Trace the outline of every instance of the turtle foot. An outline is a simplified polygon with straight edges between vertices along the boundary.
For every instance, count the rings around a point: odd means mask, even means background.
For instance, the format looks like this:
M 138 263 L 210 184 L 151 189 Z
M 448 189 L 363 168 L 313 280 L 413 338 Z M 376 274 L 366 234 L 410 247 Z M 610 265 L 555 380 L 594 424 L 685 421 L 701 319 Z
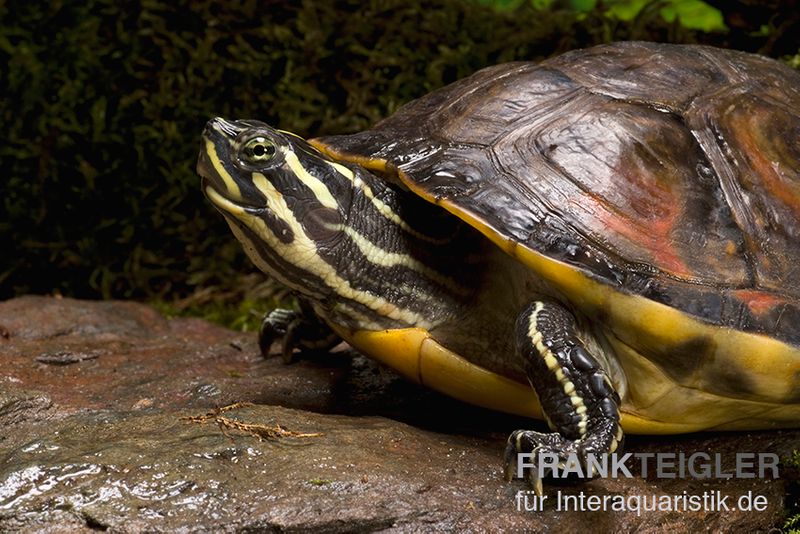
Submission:
M 314 315 L 305 310 L 298 311 L 285 309 L 275 309 L 266 315 L 259 330 L 259 348 L 264 359 L 271 356 L 270 350 L 274 342 L 281 340 L 282 344 L 281 354 L 284 363 L 289 364 L 296 361 L 295 349 L 300 349 L 301 353 L 309 352 L 313 353 L 327 352 L 342 340 L 327 325 Z

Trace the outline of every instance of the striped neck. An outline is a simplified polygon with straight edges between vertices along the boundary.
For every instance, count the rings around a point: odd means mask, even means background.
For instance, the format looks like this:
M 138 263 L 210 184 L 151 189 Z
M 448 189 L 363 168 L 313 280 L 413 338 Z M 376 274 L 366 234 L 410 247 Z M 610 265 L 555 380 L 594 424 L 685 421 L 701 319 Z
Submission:
M 298 137 L 254 121 L 227 121 L 217 118 L 208 124 L 198 165 L 206 195 L 223 214 L 248 255 L 260 269 L 311 301 L 318 313 L 332 323 L 355 329 L 377 329 L 411 327 L 433 328 L 450 317 L 471 292 L 464 280 L 456 281 L 457 265 L 463 260 L 470 243 L 462 224 L 436 207 L 357 166 L 330 160 Z

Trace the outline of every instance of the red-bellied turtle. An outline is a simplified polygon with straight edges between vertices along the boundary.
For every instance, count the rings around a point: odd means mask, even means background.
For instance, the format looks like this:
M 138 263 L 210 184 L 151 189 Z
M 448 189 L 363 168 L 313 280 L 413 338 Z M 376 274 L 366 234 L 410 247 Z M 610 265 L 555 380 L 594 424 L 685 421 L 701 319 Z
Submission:
M 254 263 L 308 301 L 312 312 L 275 312 L 266 319 L 261 341 L 285 335 L 286 348 L 330 342 L 329 331 L 410 378 L 458 398 L 490 408 L 545 418 L 554 432 L 515 431 L 509 440 L 507 462 L 518 451 L 549 451 L 560 455 L 614 452 L 621 444 L 624 433 L 673 433 L 712 429 L 749 429 L 800 426 L 800 73 L 776 61 L 749 54 L 706 47 L 627 42 L 574 51 L 539 63 L 511 63 L 488 68 L 412 102 L 366 132 L 307 140 L 256 121 L 215 119 L 208 123 L 198 166 L 205 194 L 223 214 Z

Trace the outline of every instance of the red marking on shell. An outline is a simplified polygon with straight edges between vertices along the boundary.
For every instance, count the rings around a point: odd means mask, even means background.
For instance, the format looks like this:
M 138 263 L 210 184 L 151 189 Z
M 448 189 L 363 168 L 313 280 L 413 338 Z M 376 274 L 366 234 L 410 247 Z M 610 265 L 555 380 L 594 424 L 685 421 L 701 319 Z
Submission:
M 737 290 L 732 293 L 737 299 L 744 303 L 755 316 L 763 316 L 779 305 L 785 304 L 785 298 L 776 295 L 756 290 Z
M 774 114 L 774 110 L 761 107 L 748 101 L 741 109 L 735 108 L 727 117 L 730 123 L 730 129 L 737 134 L 736 140 L 741 144 L 741 154 L 755 172 L 761 183 L 750 184 L 747 174 L 741 177 L 746 181 L 745 187 L 757 188 L 756 194 L 760 195 L 767 206 L 772 202 L 779 202 L 791 211 L 797 221 L 800 217 L 800 185 L 797 181 L 798 177 L 787 165 L 793 163 L 776 152 L 777 145 L 786 142 L 769 129 L 770 112 Z
M 673 238 L 673 231 L 680 222 L 683 203 L 665 185 L 668 181 L 661 183 L 646 173 L 650 172 L 637 166 L 627 166 L 625 160 L 620 160 L 617 170 L 620 176 L 619 184 L 629 184 L 629 193 L 626 198 L 628 206 L 617 206 L 626 209 L 609 211 L 607 206 L 600 205 L 597 211 L 607 228 L 625 238 L 638 247 L 644 248 L 650 255 L 649 262 L 679 277 L 692 278 L 694 273 L 681 256 Z

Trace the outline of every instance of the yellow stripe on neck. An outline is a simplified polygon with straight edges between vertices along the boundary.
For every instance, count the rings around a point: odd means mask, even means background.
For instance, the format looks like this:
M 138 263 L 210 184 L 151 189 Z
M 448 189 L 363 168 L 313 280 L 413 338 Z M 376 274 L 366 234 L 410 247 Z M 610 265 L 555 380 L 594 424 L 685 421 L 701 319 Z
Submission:
M 309 173 L 303 166 L 294 152 L 284 149 L 283 153 L 285 161 L 298 179 L 311 190 L 318 201 L 324 206 L 331 209 L 338 209 L 339 206 L 337 201 L 333 196 L 327 186 L 318 178 Z

